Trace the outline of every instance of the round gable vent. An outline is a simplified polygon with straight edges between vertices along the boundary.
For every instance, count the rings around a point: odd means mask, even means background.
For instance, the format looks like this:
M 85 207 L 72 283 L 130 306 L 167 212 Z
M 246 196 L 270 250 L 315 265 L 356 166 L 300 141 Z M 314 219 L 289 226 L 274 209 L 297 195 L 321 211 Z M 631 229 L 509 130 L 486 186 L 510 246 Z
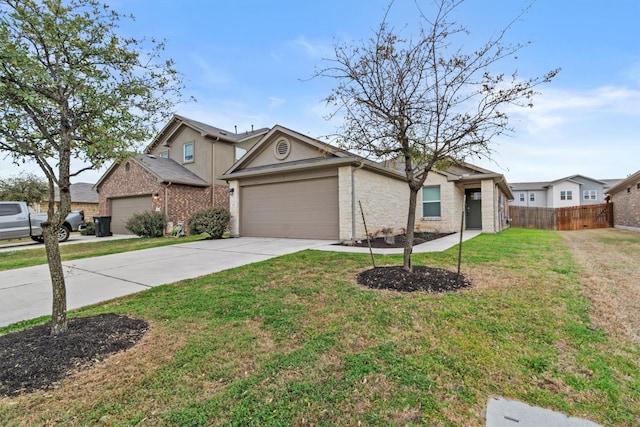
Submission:
M 279 139 L 274 146 L 274 154 L 277 159 L 282 160 L 286 158 L 287 158 L 290 153 L 291 146 L 290 142 L 286 139 Z

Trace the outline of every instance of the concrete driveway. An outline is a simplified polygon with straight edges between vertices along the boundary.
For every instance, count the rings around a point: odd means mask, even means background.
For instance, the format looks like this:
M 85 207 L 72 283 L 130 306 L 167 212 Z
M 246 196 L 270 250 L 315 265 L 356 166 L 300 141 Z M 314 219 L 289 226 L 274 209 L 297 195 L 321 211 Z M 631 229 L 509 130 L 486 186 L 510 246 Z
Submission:
M 72 261 L 63 262 L 66 278 L 68 310 L 74 309 L 142 291 L 152 287 L 209 274 L 236 267 L 311 248 L 319 248 L 332 243 L 324 240 L 310 240 L 242 237 L 234 239 L 208 240 Z M 52 301 L 50 276 L 47 265 L 38 266 L 0 272 L 0 326 L 5 326 L 16 322 L 50 314 Z

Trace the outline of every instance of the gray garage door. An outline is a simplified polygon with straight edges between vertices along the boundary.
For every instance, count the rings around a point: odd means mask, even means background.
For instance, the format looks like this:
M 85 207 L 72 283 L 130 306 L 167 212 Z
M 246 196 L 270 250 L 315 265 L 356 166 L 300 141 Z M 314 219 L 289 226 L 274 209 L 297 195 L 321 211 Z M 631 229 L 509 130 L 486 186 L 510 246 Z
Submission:
M 306 180 L 247 186 L 242 187 L 241 195 L 240 234 L 244 236 L 329 239 L 339 239 L 338 182 L 337 177 L 330 177 Z
M 125 224 L 129 217 L 135 213 L 136 213 L 151 209 L 152 196 L 150 195 L 136 197 L 118 198 L 111 199 L 111 232 L 115 234 L 131 234 L 131 232 L 125 228 Z

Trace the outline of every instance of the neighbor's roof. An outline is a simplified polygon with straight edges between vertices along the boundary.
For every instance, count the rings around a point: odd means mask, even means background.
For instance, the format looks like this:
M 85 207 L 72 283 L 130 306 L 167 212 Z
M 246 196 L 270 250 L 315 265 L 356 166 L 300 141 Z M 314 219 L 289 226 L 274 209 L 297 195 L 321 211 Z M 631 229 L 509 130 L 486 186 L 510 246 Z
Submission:
M 547 181 L 543 182 L 533 182 L 511 183 L 510 188 L 514 191 L 524 191 L 528 190 L 532 191 L 539 190 L 545 190 L 552 184 Z
M 78 203 L 99 203 L 99 196 L 97 192 L 93 188 L 94 184 L 90 183 L 75 183 L 70 185 L 71 201 Z M 55 187 L 54 191 L 55 193 L 54 197 L 54 201 L 59 202 L 60 200 L 59 188 Z M 46 196 L 44 200 L 49 199 Z
M 531 191 L 542 190 L 546 191 L 550 187 L 559 183 L 568 181 L 580 184 L 582 183 L 578 178 L 591 181 L 600 184 L 602 184 L 605 189 L 618 182 L 620 179 L 595 179 L 579 174 L 569 176 L 551 181 L 533 182 L 527 182 L 511 183 L 510 186 L 513 191 Z

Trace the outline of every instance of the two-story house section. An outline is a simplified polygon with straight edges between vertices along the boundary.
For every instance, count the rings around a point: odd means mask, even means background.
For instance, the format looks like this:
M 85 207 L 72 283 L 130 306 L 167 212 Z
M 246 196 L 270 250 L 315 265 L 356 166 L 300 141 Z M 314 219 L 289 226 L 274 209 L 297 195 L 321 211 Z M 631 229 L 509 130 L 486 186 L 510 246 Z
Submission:
M 547 188 L 548 182 L 525 182 L 521 183 L 514 183 L 510 184 L 514 199 L 508 202 L 511 206 L 540 207 L 547 207 Z
M 553 181 L 539 182 L 534 182 L 512 183 L 510 187 L 514 195 L 514 200 L 510 201 L 510 206 L 541 207 L 555 208 L 595 204 L 600 204 L 605 202 L 606 193 L 609 188 L 620 180 L 614 179 L 597 180 L 583 175 L 576 174 L 571 176 L 558 179 Z
M 126 220 L 135 213 L 149 210 L 165 213 L 170 223 L 185 222 L 194 212 L 215 206 L 229 209 L 229 187 L 227 182 L 218 178 L 259 140 L 268 132 L 268 128 L 239 132 L 232 132 L 181 116 L 175 115 L 164 127 L 142 153 L 134 156 L 123 162 L 115 164 L 102 176 L 95 186 L 99 194 L 100 214 L 112 216 L 111 227 L 113 232 L 119 234 L 129 233 L 125 226 Z

